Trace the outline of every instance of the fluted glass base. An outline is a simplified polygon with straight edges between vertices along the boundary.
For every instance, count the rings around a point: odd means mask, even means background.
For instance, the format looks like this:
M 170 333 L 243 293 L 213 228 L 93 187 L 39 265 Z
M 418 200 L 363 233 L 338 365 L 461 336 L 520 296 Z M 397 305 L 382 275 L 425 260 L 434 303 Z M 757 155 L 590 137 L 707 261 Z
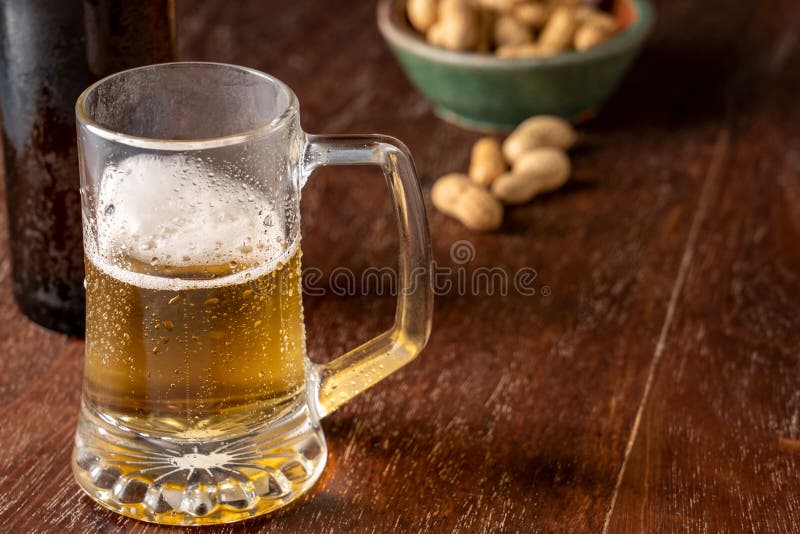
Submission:
M 324 468 L 327 452 L 323 435 L 317 423 L 313 422 L 304 403 L 299 404 L 268 424 L 249 433 L 229 438 L 169 440 L 153 437 L 111 424 L 94 414 L 84 404 L 80 417 L 72 461 L 75 478 L 85 492 L 101 504 L 121 514 L 141 520 L 165 524 L 192 525 L 225 523 L 242 520 L 278 509 L 301 496 L 315 483 Z

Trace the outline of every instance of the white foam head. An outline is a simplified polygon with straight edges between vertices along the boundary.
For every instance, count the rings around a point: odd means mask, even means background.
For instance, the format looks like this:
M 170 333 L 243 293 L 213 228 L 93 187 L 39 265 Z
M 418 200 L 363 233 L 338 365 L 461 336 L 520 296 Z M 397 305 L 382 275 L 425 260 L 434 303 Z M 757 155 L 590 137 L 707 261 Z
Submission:
M 236 180 L 193 159 L 180 155 L 159 156 L 149 155 L 136 155 L 106 169 L 100 185 L 97 223 L 97 251 L 104 264 L 121 253 L 130 258 L 155 265 L 185 266 L 200 265 L 219 265 L 235 262 L 267 269 L 284 260 L 294 247 L 287 243 L 282 231 L 281 220 L 266 197 L 249 184 Z

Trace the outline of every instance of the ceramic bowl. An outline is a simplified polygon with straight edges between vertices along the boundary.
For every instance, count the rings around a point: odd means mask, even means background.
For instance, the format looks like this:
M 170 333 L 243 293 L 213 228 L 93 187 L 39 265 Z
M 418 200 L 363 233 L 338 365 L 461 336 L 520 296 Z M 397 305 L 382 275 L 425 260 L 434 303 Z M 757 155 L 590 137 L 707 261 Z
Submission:
M 469 128 L 487 131 L 507 131 L 526 118 L 539 114 L 555 114 L 574 121 L 581 121 L 594 115 L 618 86 L 641 49 L 653 23 L 653 11 L 649 0 L 617 0 L 613 13 L 622 27 L 620 33 L 607 42 L 582 52 L 567 52 L 546 58 L 502 58 L 489 54 L 447 51 L 430 45 L 410 27 L 405 15 L 405 0 L 380 0 L 377 12 L 378 25 L 382 34 L 413 84 L 433 103 L 436 113 L 444 119 Z

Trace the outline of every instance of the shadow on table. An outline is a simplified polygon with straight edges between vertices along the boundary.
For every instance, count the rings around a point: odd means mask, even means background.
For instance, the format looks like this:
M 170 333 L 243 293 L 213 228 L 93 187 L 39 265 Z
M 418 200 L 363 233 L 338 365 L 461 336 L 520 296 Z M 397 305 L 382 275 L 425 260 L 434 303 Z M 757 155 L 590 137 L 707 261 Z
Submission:
M 439 426 L 431 419 L 405 417 L 398 411 L 383 414 L 401 439 L 391 440 L 388 447 L 378 445 L 385 441 L 384 428 L 366 426 L 355 414 L 337 418 L 335 423 L 325 428 L 329 442 L 348 442 L 361 449 L 358 460 L 350 459 L 340 475 L 335 474 L 340 459 L 333 457 L 328 468 L 334 473 L 334 484 L 354 485 L 335 478 L 352 473 L 354 462 L 369 463 L 369 472 L 365 474 L 364 484 L 379 484 L 370 493 L 374 494 L 373 501 L 386 509 L 422 501 L 431 509 L 452 509 L 455 514 L 479 498 L 483 505 L 504 502 L 513 507 L 534 504 L 544 509 L 549 505 L 559 508 L 570 505 L 571 500 L 586 500 L 613 488 L 619 459 L 603 456 L 603 452 L 611 449 L 599 445 L 590 451 L 581 451 L 579 446 L 571 447 L 564 437 L 586 435 L 586 429 L 565 427 L 570 421 L 555 414 L 536 422 L 529 435 L 520 434 L 511 423 L 491 429 L 467 424 Z M 385 485 L 381 485 L 381 478 L 387 479 Z
M 741 59 L 735 50 L 717 45 L 713 41 L 701 40 L 702 46 L 696 41 L 687 40 L 680 32 L 672 32 L 653 39 L 596 120 L 586 125 L 590 130 L 596 127 L 631 128 L 643 127 L 652 128 L 673 128 L 688 127 L 724 116 L 727 102 L 736 86 L 739 63 Z

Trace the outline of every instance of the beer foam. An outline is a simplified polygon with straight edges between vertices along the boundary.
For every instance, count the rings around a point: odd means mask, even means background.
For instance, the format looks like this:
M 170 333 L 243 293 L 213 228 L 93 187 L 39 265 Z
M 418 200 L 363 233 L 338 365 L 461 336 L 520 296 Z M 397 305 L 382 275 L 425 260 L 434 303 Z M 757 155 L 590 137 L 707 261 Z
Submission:
M 144 154 L 130 157 L 104 171 L 99 190 L 96 251 L 99 266 L 117 277 L 137 277 L 137 285 L 174 287 L 182 284 L 176 279 L 126 272 L 115 259 L 123 256 L 144 263 L 176 267 L 213 266 L 236 263 L 258 267 L 214 280 L 183 280 L 192 287 L 228 283 L 256 270 L 260 273 L 274 270 L 279 262 L 286 262 L 296 249 L 294 236 L 287 241 L 283 234 L 283 222 L 269 200 L 252 185 L 232 179 L 229 175 L 184 155 L 157 156 Z M 140 277 L 156 279 L 145 283 Z

